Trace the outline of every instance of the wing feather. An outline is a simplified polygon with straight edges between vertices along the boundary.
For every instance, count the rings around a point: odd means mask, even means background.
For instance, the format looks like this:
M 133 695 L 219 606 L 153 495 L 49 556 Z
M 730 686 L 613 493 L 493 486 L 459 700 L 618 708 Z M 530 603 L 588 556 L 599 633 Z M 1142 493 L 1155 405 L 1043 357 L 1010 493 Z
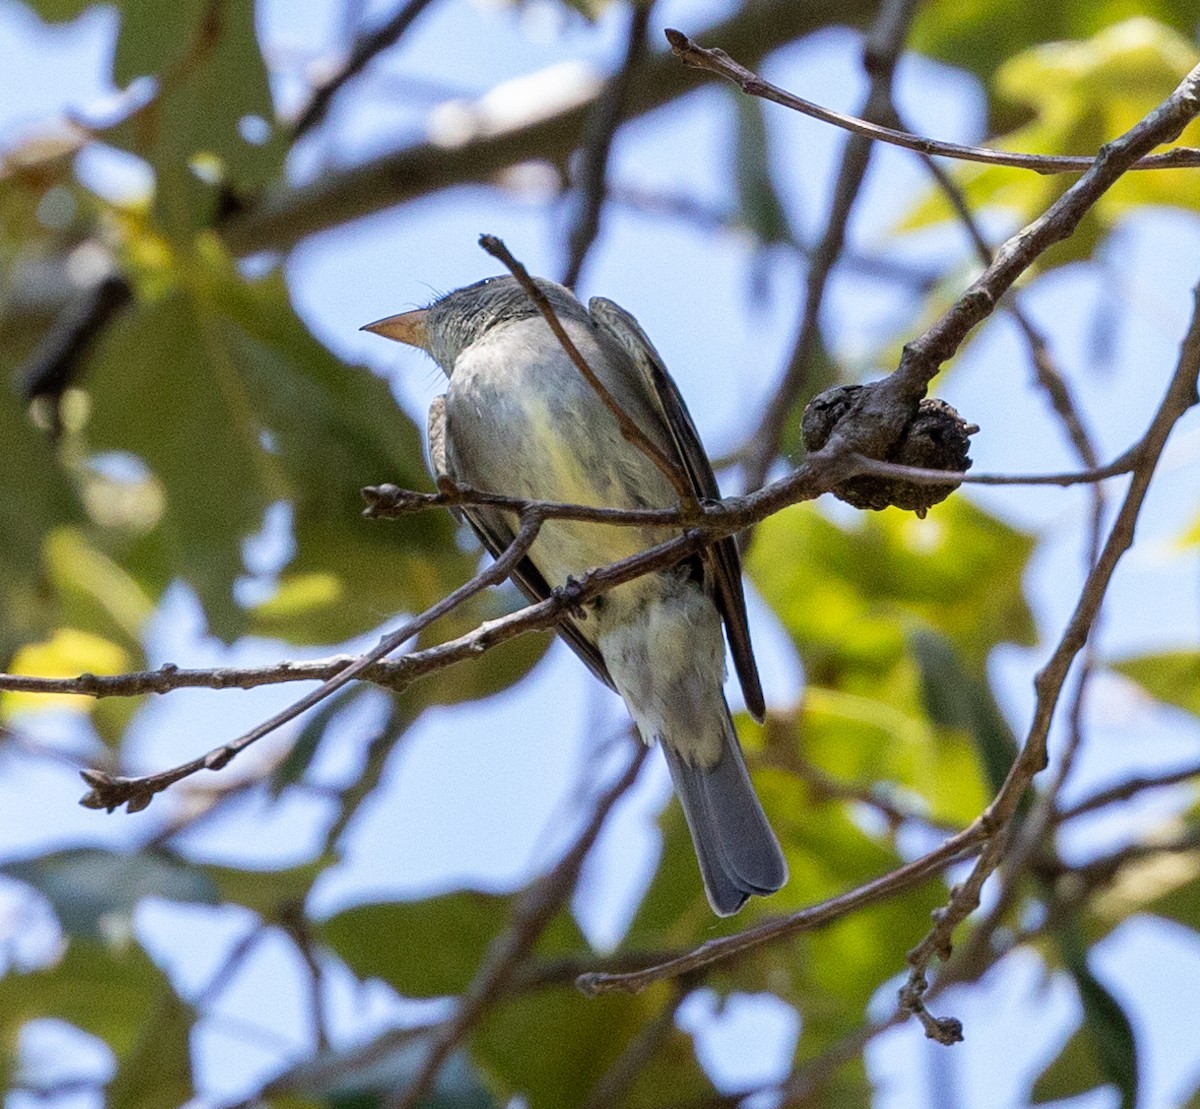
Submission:
M 457 518 L 465 519 L 486 550 L 495 558 L 501 555 L 515 537 L 515 531 L 503 512 L 476 507 L 454 511 Z M 564 614 L 558 621 L 557 630 L 567 644 L 600 680 L 611 688 L 616 689 L 599 650 L 584 634 L 573 617 Z M 444 476 L 456 481 L 446 450 L 445 421 L 445 395 L 435 398 L 430 407 L 428 427 L 431 462 L 435 478 Z M 552 589 L 532 562 L 527 557 L 518 563 L 511 575 L 519 590 L 533 604 L 551 596 Z
M 658 402 L 661 414 L 692 487 L 699 499 L 719 499 L 720 491 L 710 463 L 682 396 L 655 348 L 634 317 L 615 303 L 604 298 L 592 298 L 587 308 L 597 327 L 621 347 L 644 378 Z M 751 643 L 742 582 L 740 557 L 734 538 L 728 537 L 706 549 L 705 573 L 724 622 L 740 684 L 750 714 L 761 723 L 765 715 L 765 702 Z

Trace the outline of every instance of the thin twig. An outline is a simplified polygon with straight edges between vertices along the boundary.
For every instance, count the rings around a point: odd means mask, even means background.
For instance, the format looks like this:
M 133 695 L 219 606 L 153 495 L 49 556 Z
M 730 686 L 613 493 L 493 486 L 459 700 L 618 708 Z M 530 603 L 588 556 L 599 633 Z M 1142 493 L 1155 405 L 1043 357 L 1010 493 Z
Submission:
M 562 283 L 573 289 L 578 282 L 586 257 L 599 232 L 602 211 L 608 192 L 606 186 L 607 169 L 613 139 L 623 117 L 633 75 L 644 59 L 648 26 L 654 0 L 646 0 L 631 6 L 629 26 L 623 60 L 590 113 L 584 141 L 578 159 L 575 185 L 578 191 L 578 214 L 568 237 L 569 256 Z
M 1089 170 L 1096 158 L 1088 155 L 1042 155 L 1002 151 L 934 140 L 900 131 L 828 109 L 777 87 L 735 61 L 723 50 L 702 47 L 676 29 L 666 29 L 665 34 L 674 52 L 686 66 L 706 71 L 730 80 L 746 93 L 781 105 L 868 139 L 884 142 L 923 154 L 1029 170 L 1042 174 L 1074 173 Z M 1179 148 L 1154 156 L 1144 152 L 1127 167 L 1134 170 L 1200 167 L 1200 149 Z
M 743 487 L 748 490 L 760 488 L 779 450 L 788 420 L 811 377 L 810 370 L 820 344 L 820 314 L 829 279 L 842 254 L 849 221 L 864 181 L 873 146 L 871 138 L 852 133 L 844 148 L 824 230 L 812 252 L 807 271 L 804 302 L 799 326 L 783 376 L 745 449 Z M 890 0 L 883 4 L 864 46 L 864 63 L 869 75 L 869 90 L 859 115 L 865 120 L 876 122 L 894 117 L 891 88 L 897 60 L 905 42 L 917 0 Z M 673 48 L 690 65 L 671 33 L 667 32 Z M 743 542 L 749 541 L 749 533 L 744 533 Z
M 1178 785 L 1200 776 L 1200 763 L 1195 763 L 1170 772 L 1154 776 L 1136 776 L 1094 794 L 1073 805 L 1060 810 L 1055 816 L 1055 822 L 1060 824 L 1115 803 L 1125 801 L 1146 791 Z
M 567 355 L 616 420 L 624 438 L 643 452 L 669 481 L 679 496 L 681 509 L 698 508 L 696 496 L 680 466 L 666 455 L 639 427 L 597 376 L 569 336 L 550 303 L 524 267 L 510 252 L 501 239 L 486 233 L 479 238 L 480 246 L 508 268 L 541 313 Z
M 364 69 L 376 56 L 396 43 L 433 0 L 410 0 L 377 28 L 358 37 L 343 65 L 334 73 L 314 86 L 310 99 L 293 126 L 293 137 L 299 137 L 323 121 L 334 97 L 341 88 Z
M 316 689 L 239 737 L 211 750 L 205 755 L 164 772 L 135 778 L 113 776 L 96 770 L 81 770 L 81 775 L 92 789 L 80 801 L 85 807 L 106 809 L 110 813 L 123 804 L 130 813 L 145 808 L 157 793 L 201 770 L 219 770 L 254 742 L 292 720 L 360 675 L 373 664 L 471 597 L 492 585 L 500 584 L 527 552 L 538 532 L 542 521 L 532 512 L 521 524 L 516 536 L 499 558 L 469 581 L 399 629 L 386 635 L 369 651 L 343 668 Z

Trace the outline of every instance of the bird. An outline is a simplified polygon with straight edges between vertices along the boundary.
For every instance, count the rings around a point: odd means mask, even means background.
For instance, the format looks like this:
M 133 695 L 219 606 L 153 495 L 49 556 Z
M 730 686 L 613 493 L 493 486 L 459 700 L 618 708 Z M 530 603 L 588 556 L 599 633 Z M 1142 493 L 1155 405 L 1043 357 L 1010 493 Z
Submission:
M 737 545 L 727 536 L 677 565 L 628 581 L 561 615 L 555 630 L 598 679 L 621 695 L 644 742 L 660 744 L 689 829 L 709 905 L 718 916 L 732 915 L 753 895 L 773 894 L 787 882 L 787 863 L 749 777 L 725 696 L 724 627 L 748 711 L 761 723 L 766 711 L 750 638 Z M 448 390 L 432 402 L 429 415 L 429 457 L 434 477 L 479 490 L 522 498 L 629 509 L 671 507 L 680 495 L 644 448 L 625 436 L 615 415 L 567 353 L 530 295 L 514 276 L 504 275 L 458 288 L 426 306 L 366 324 L 363 330 L 425 350 L 448 377 Z M 610 300 L 592 297 L 586 308 L 567 287 L 545 279 L 534 279 L 555 315 L 599 381 L 646 438 L 675 466 L 699 501 L 720 498 L 716 478 L 680 391 L 634 316 Z M 679 534 L 679 527 L 614 525 L 554 518 L 547 520 L 511 577 L 530 602 L 544 599 L 594 568 L 638 553 Z M 472 505 L 460 512 L 493 557 L 504 551 L 517 532 L 516 512 Z

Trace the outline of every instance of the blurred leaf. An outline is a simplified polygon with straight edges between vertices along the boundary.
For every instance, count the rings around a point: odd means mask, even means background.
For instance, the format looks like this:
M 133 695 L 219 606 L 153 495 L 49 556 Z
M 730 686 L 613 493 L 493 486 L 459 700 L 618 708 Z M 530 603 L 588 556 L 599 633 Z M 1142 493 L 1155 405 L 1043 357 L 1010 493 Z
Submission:
M 769 519 L 759 527 L 746 565 L 755 585 L 789 632 L 804 664 L 808 688 L 794 724 L 801 753 L 809 761 L 849 785 L 866 786 L 882 778 L 910 788 L 924 799 L 935 819 L 961 824 L 977 816 L 989 793 L 981 769 L 998 776 L 1007 771 L 1006 731 L 987 686 L 986 660 L 997 642 L 1031 642 L 1035 628 L 1020 585 L 1033 542 L 960 498 L 953 498 L 924 521 L 900 512 L 859 514 L 848 528 L 839 527 L 811 505 L 797 506 Z
M 1069 922 L 1055 932 L 1065 965 L 1075 981 L 1084 1010 L 1084 1029 L 1092 1040 L 1098 1067 L 1105 1079 L 1117 1086 L 1121 1099 L 1121 1109 L 1135 1109 L 1138 1092 L 1138 1072 L 1135 1039 L 1129 1020 L 1118 1001 L 1090 971 L 1087 959 L 1087 949 L 1078 926 L 1075 922 Z
M 532 1109 L 552 1109 L 582 1105 L 596 1082 L 602 1077 L 640 1027 L 666 1002 L 666 987 L 657 987 L 637 996 L 609 994 L 589 999 L 571 986 L 524 995 L 498 1005 L 489 1012 L 469 1040 L 471 1054 L 501 1100 L 519 1096 Z
M 125 650 L 113 642 L 76 628 L 59 628 L 45 641 L 25 644 L 14 655 L 10 670 L 16 674 L 49 677 L 71 678 L 84 673 L 117 674 L 129 669 L 130 659 Z M 41 694 L 5 691 L 0 696 L 0 713 L 6 717 L 19 712 L 61 710 L 89 712 L 96 700 L 87 696 L 71 694 Z
M 221 902 L 239 905 L 249 909 L 268 921 L 278 920 L 283 911 L 303 903 L 316 878 L 335 861 L 331 858 L 323 857 L 298 866 L 282 869 L 254 870 L 208 865 L 201 867 L 202 873 L 215 884 Z
M 181 241 L 217 216 L 218 185 L 236 190 L 261 186 L 278 173 L 286 146 L 281 132 L 273 126 L 274 112 L 266 71 L 257 41 L 253 0 L 179 0 L 166 6 L 154 0 L 120 0 L 121 24 L 114 61 L 114 81 L 123 87 L 140 76 L 155 76 L 158 83 L 152 103 L 104 134 L 106 140 L 145 158 L 156 170 L 155 209 L 166 232 Z
M 0 471 L 4 484 L 4 496 L 0 498 L 0 668 L 6 668 L 14 650 L 22 643 L 46 632 L 53 614 L 44 588 L 42 544 L 56 526 L 76 519 L 78 513 L 72 492 L 58 465 L 46 436 L 29 424 L 14 392 L 0 385 Z
M 995 82 L 1000 95 L 1029 106 L 1033 120 L 990 144 L 1005 149 L 1048 154 L 1089 154 L 1122 133 L 1168 96 L 1197 60 L 1196 47 L 1185 36 L 1148 18 L 1131 18 L 1084 41 L 1051 43 L 1009 58 L 998 71 Z M 1156 203 L 1200 209 L 1200 201 L 1179 170 L 1127 174 L 1101 197 L 1071 236 L 1038 260 L 1042 270 L 1092 256 L 1099 241 L 1129 207 Z M 1038 216 L 1069 187 L 1074 175 L 1043 175 L 1006 167 L 971 165 L 955 172 L 971 210 L 994 206 L 1011 210 L 1023 224 Z M 940 190 L 932 190 L 906 217 L 901 229 L 912 229 L 957 217 Z M 1191 126 L 1179 140 L 1185 145 L 1196 145 L 1197 129 Z
M 1063 1101 L 1083 1094 L 1105 1084 L 1108 1077 L 1101 1067 L 1094 1038 L 1084 1024 L 1070 1036 L 1060 1052 L 1035 1081 L 1030 1096 L 1032 1105 Z
M 422 900 L 361 905 L 338 913 L 320 926 L 319 935 L 360 978 L 380 978 L 407 997 L 434 997 L 461 993 L 469 984 L 495 936 L 508 924 L 513 898 L 464 890 Z
M 64 623 L 94 632 L 118 643 L 141 663 L 143 658 L 141 636 L 154 610 L 155 600 L 117 561 L 93 544 L 81 531 L 71 528 L 58 528 L 46 540 L 46 557 L 49 574 L 55 587 Z
M 652 1056 L 640 1070 L 630 1089 L 621 1100 L 622 1109 L 662 1109 L 665 1091 L 670 1091 L 671 1103 L 679 1105 L 703 1105 L 712 1103 L 717 1094 L 712 1082 L 697 1059 L 693 1038 L 677 1027 L 672 1027 L 658 1045 Z
M 945 728 L 965 730 L 971 735 L 988 779 L 988 784 L 994 796 L 1005 780 L 1017 752 L 1017 743 L 985 679 L 967 672 L 949 639 L 929 629 L 915 629 L 909 637 L 909 646 L 920 670 L 925 704 L 932 722 Z
M 260 447 L 261 432 L 246 401 L 242 367 L 224 342 L 216 318 L 192 298 L 178 290 L 158 302 L 142 303 L 122 314 L 101 339 L 87 376 L 94 407 L 87 431 L 93 449 L 130 452 L 143 460 L 161 481 L 166 493 L 166 508 L 156 533 L 173 567 L 200 595 L 212 632 L 229 641 L 245 628 L 245 616 L 233 600 L 232 584 L 242 573 L 241 541 L 258 529 L 268 504 L 284 492 L 274 464 Z
M 422 610 L 468 575 L 469 561 L 454 549 L 448 519 L 433 513 L 389 524 L 362 519 L 359 487 L 388 479 L 411 486 L 425 481 L 419 435 L 380 380 L 361 368 L 344 366 L 311 337 L 292 311 L 281 276 L 250 283 L 242 279 L 212 240 L 205 240 L 196 253 L 176 262 L 172 286 L 158 299 L 144 299 L 119 319 L 96 351 L 89 379 L 94 411 L 87 430 L 92 448 L 128 452 L 142 459 L 162 483 L 167 504 L 153 535 L 171 569 L 200 593 L 213 632 L 228 640 L 245 630 L 250 616 L 234 603 L 232 586 L 242 572 L 241 543 L 259 528 L 268 505 L 284 500 L 292 505 L 296 555 L 279 580 L 283 605 L 262 604 L 253 617 L 256 632 L 306 642 L 335 642 L 374 626 L 389 612 Z M 139 577 L 160 572 L 153 549 L 130 548 L 144 563 L 125 562 Z M 293 582 L 323 580 L 322 589 L 296 592 Z
M 550 633 L 532 633 L 518 636 L 480 655 L 445 669 L 404 693 L 405 699 L 417 695 L 427 704 L 449 705 L 469 700 L 476 700 L 502 693 L 531 670 L 541 660 L 553 639 Z M 430 645 L 466 634 L 484 622 L 513 611 L 512 605 L 523 605 L 527 602 L 517 596 L 515 590 L 506 591 L 513 604 L 505 603 L 505 594 L 493 590 L 456 609 L 434 625 L 429 634 L 420 638 L 421 645 Z
M 870 789 L 898 785 L 912 791 L 925 805 L 931 818 L 945 823 L 963 825 L 976 817 L 990 797 L 977 752 L 965 733 L 933 727 L 921 712 L 906 709 L 902 698 L 893 704 L 884 696 L 875 699 L 809 685 L 795 720 L 792 742 L 805 759 L 847 786 Z
M 1091 37 L 1110 25 L 1135 16 L 1145 16 L 1171 26 L 1183 36 L 1195 31 L 1195 8 L 1185 0 L 1069 0 L 1063 0 L 1037 9 L 1036 18 L 1027 0 L 976 0 L 969 4 L 948 0 L 934 0 L 918 7 L 908 45 L 914 50 L 942 60 L 958 68 L 967 68 L 989 84 L 996 68 L 1040 42 Z
M 733 160 L 734 178 L 740 218 L 761 246 L 794 241 L 785 209 L 776 189 L 771 175 L 770 154 L 764 101 L 738 93 L 733 98 L 737 115 Z
M 983 674 L 989 651 L 999 642 L 1033 643 L 1036 630 L 1020 584 L 1034 541 L 959 496 L 936 507 L 925 521 L 895 510 L 857 514 L 851 527 L 840 528 L 811 504 L 794 506 L 761 523 L 746 561 L 750 577 L 793 639 L 811 682 L 877 696 L 881 680 L 908 662 L 909 637 L 915 628 L 938 631 L 953 645 L 968 672 Z
M 593 22 L 599 18 L 610 5 L 611 0 L 562 0 L 563 5 L 585 17 L 589 22 Z
M 190 1033 L 195 1018 L 192 1010 L 179 999 L 167 982 L 159 987 L 157 998 L 147 998 L 145 1008 L 148 1018 L 138 1038 L 127 1055 L 121 1060 L 116 1074 L 107 1090 L 106 1109 L 175 1109 L 191 1100 L 193 1092 L 190 1052 Z
M 1200 652 L 1182 650 L 1135 657 L 1112 663 L 1111 668 L 1131 679 L 1156 699 L 1200 716 Z
M 133 911 L 143 898 L 153 896 L 184 902 L 216 903 L 217 887 L 203 872 L 164 852 L 117 853 L 98 848 L 78 848 L 34 856 L 1 865 L 0 873 L 31 885 L 49 900 L 65 933 L 91 941 L 130 934 Z
M 343 713 L 364 697 L 372 694 L 372 687 L 365 683 L 344 687 L 306 714 L 304 725 L 292 745 L 286 757 L 272 772 L 268 784 L 271 796 L 277 798 L 288 787 L 302 780 L 330 726 Z
M 365 369 L 342 364 L 311 336 L 291 307 L 283 277 L 277 273 L 252 284 L 241 280 L 225 260 L 213 255 L 206 259 L 213 273 L 213 302 L 224 338 L 243 370 L 249 401 L 269 436 L 270 451 L 288 480 L 297 553 L 281 577 L 281 589 L 312 574 L 334 580 L 335 585 L 299 609 L 293 604 L 283 613 L 266 601 L 254 614 L 259 633 L 310 642 L 331 642 L 374 626 L 388 613 L 423 610 L 471 575 L 474 560 L 456 549 L 449 515 L 431 512 L 389 522 L 362 518 L 361 487 L 388 480 L 409 488 L 429 486 L 419 431 L 392 398 L 386 383 Z
M 48 22 L 55 22 L 75 19 L 94 5 L 94 0 L 29 0 L 27 6 Z
M 105 1041 L 117 1056 L 120 1065 L 129 1053 L 136 1052 L 157 1018 L 153 999 L 162 997 L 168 982 L 139 946 L 131 944 L 118 948 L 79 938 L 72 940 L 59 960 L 54 965 L 24 973 L 11 971 L 0 980 L 0 1046 L 11 1057 L 20 1028 L 31 1019 L 60 1018 Z

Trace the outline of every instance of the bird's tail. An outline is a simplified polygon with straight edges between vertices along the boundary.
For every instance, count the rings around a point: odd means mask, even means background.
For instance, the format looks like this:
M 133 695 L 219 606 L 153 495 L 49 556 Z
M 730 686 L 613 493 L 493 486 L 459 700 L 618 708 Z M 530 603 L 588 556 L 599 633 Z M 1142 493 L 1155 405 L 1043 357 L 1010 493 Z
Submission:
M 787 864 L 749 777 L 728 709 L 724 708 L 725 732 L 721 757 L 711 769 L 690 764 L 666 742 L 661 743 L 693 841 L 708 899 L 715 913 L 725 917 L 737 911 L 751 894 L 765 895 L 780 889 L 787 880 Z

